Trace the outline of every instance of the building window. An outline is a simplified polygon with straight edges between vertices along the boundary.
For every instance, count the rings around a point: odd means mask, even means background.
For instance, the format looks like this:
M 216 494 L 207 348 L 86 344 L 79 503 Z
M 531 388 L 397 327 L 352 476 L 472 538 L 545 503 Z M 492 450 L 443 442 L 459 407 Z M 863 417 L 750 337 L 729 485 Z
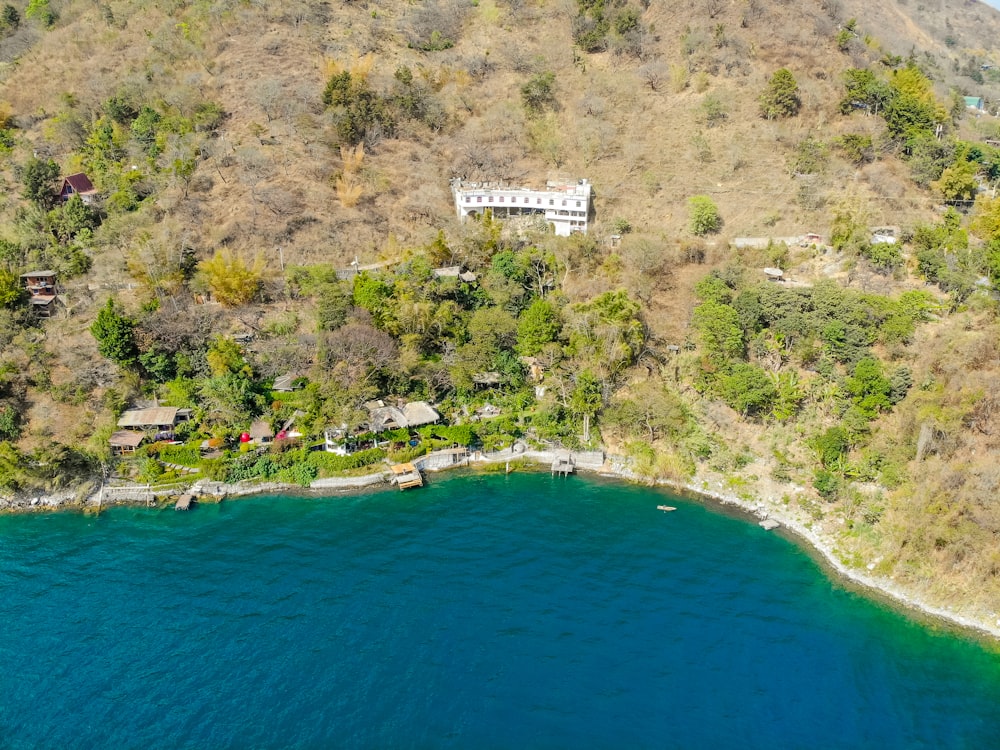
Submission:
M 524 197 L 524 203 L 527 204 L 529 203 L 529 199 L 528 197 Z
M 553 199 L 549 199 L 549 205 L 552 206 L 554 205 L 554 201 Z
M 465 202 L 467 203 L 471 203 L 472 201 L 471 196 L 466 196 L 465 198 Z
M 482 203 L 482 196 L 478 196 L 477 199 L 477 203 Z
M 577 207 L 581 207 L 582 206 L 582 202 L 581 201 L 577 201 L 576 204 Z
M 542 200 L 539 196 L 536 201 L 537 205 L 541 205 L 542 204 Z
M 562 206 L 566 206 L 567 204 L 566 200 L 562 200 Z
M 499 202 L 504 202 L 504 197 L 502 196 L 499 197 Z
M 489 196 L 488 201 L 489 203 L 493 203 L 494 202 L 494 198 L 493 196 Z

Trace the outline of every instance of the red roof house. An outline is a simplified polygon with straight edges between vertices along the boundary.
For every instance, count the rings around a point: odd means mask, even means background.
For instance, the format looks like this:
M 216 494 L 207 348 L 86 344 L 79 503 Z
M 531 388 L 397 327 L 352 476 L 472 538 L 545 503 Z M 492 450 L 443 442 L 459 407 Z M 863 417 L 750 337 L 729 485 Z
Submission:
M 79 194 L 84 203 L 91 203 L 97 195 L 96 189 L 85 173 L 78 173 L 65 177 L 62 184 L 59 195 L 61 202 L 67 202 L 73 194 Z

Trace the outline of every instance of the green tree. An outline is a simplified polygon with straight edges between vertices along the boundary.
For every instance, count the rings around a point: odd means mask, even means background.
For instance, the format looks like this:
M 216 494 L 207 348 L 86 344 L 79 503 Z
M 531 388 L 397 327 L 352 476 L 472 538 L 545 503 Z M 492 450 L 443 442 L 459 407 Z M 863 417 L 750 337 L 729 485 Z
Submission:
M 870 244 L 870 233 L 868 228 L 869 218 L 863 207 L 858 202 L 846 201 L 836 208 L 830 232 L 831 244 L 835 249 L 855 254 L 863 253 Z
M 592 417 L 596 415 L 600 409 L 603 402 L 601 386 L 596 376 L 591 370 L 587 369 L 579 373 L 576 378 L 575 385 L 570 396 L 570 408 L 576 414 L 581 416 L 588 415 Z
M 16 7 L 8 3 L 3 8 L 0 12 L 0 30 L 6 33 L 11 33 L 19 27 L 20 23 L 20 15 Z
M 259 256 L 249 265 L 243 258 L 227 250 L 218 250 L 213 257 L 199 263 L 197 284 L 211 293 L 215 300 L 227 307 L 234 307 L 247 303 L 255 297 L 260 289 L 263 276 L 263 259 Z
M 89 206 L 84 203 L 78 194 L 74 193 L 63 205 L 52 210 L 50 214 L 50 220 L 51 230 L 62 244 L 68 244 L 79 235 L 95 228 L 99 222 L 99 215 Z
M 47 210 L 54 204 L 56 197 L 54 189 L 54 184 L 60 173 L 58 165 L 52 160 L 43 160 L 32 156 L 21 170 L 20 179 L 23 186 L 22 195 L 26 199 L 43 209 Z
M 138 353 L 135 338 L 135 323 L 133 319 L 119 312 L 113 298 L 109 298 L 104 308 L 100 310 L 90 330 L 98 344 L 98 349 L 101 355 L 123 367 L 129 367 L 134 366 Z
M 266 403 L 263 396 L 256 391 L 253 381 L 244 373 L 231 373 L 209 378 L 203 381 L 199 389 L 198 394 L 204 406 L 207 420 L 214 424 L 230 425 L 249 422 L 255 415 L 260 413 Z
M 859 134 L 848 133 L 837 138 L 835 142 L 847 160 L 854 164 L 859 165 L 870 162 L 874 157 L 874 153 L 873 144 L 871 136 Z
M 761 117 L 769 120 L 773 119 L 791 117 L 797 114 L 801 106 L 798 85 L 792 73 L 786 68 L 781 68 L 773 74 L 759 100 Z
M 554 73 L 548 71 L 535 75 L 521 87 L 522 102 L 529 115 L 536 115 L 548 109 L 554 109 L 557 104 L 554 89 L 555 77 Z
M 841 426 L 833 426 L 813 438 L 812 444 L 823 468 L 828 469 L 838 467 L 846 453 L 850 444 L 847 433 Z
M 710 358 L 720 362 L 742 358 L 745 346 L 743 331 L 740 324 L 739 314 L 732 306 L 709 300 L 698 305 L 693 311 L 692 326 L 698 331 L 702 346 Z
M 692 233 L 699 236 L 718 232 L 722 225 L 722 219 L 717 206 L 708 195 L 697 195 L 688 199 L 689 209 L 689 227 Z
M 544 299 L 535 299 L 529 307 L 523 311 L 518 321 L 517 334 L 517 348 L 520 354 L 527 356 L 531 356 L 539 352 L 544 345 L 555 340 L 561 329 L 558 312 L 552 303 Z
M 25 291 L 18 277 L 11 270 L 4 268 L 0 268 L 0 307 L 13 308 L 25 297 Z
M 0 488 L 13 491 L 19 489 L 24 483 L 26 478 L 25 474 L 23 456 L 12 443 L 0 440 Z
M 354 277 L 353 288 L 353 298 L 354 304 L 368 311 L 372 316 L 375 325 L 381 328 L 389 327 L 394 318 L 393 291 L 390 285 L 378 278 L 365 273 L 361 273 Z
M 966 161 L 960 161 L 945 169 L 939 179 L 931 183 L 931 187 L 943 197 L 948 203 L 959 203 L 973 200 L 976 194 L 978 184 L 975 178 L 977 170 L 974 163 Z
M 775 386 L 764 370 L 756 364 L 744 362 L 738 362 L 718 378 L 718 386 L 719 393 L 729 406 L 738 411 L 744 416 L 753 416 L 769 412 L 777 393 Z
M 851 376 L 845 382 L 846 389 L 852 396 L 855 404 L 865 416 L 872 420 L 880 412 L 888 410 L 891 406 L 889 396 L 893 389 L 893 385 L 889 378 L 885 377 L 881 363 L 873 357 L 867 357 L 858 361 Z
M 211 341 L 205 356 L 211 372 L 213 376 L 221 376 L 233 373 L 239 373 L 250 377 L 252 373 L 250 366 L 245 360 L 243 350 L 235 340 L 224 336 L 215 336 Z
M 983 239 L 989 241 L 1000 238 L 1000 197 L 990 198 L 984 194 L 977 196 L 970 225 L 971 232 Z
M 19 412 L 11 405 L 0 405 L 0 441 L 8 441 L 13 442 L 19 439 L 21 432 L 21 421 Z
M 859 107 L 863 108 L 870 114 L 878 114 L 897 93 L 888 84 L 879 78 L 871 71 L 867 69 L 849 69 L 844 74 L 845 94 L 840 104 L 841 113 L 846 114 Z
M 47 27 L 52 26 L 56 20 L 56 16 L 53 10 L 51 9 L 49 0 L 30 0 L 25 10 L 25 17 L 29 19 L 37 21 Z
M 391 136 L 395 130 L 395 120 L 387 100 L 372 89 L 363 75 L 354 75 L 346 70 L 332 76 L 329 80 L 323 94 L 323 103 L 334 111 L 337 132 L 342 142 L 352 145 L 362 142 L 369 134 L 378 131 L 385 136 Z
M 321 330 L 334 330 L 346 322 L 353 300 L 352 291 L 344 284 L 336 282 L 322 284 L 318 290 L 316 304 L 317 327 Z

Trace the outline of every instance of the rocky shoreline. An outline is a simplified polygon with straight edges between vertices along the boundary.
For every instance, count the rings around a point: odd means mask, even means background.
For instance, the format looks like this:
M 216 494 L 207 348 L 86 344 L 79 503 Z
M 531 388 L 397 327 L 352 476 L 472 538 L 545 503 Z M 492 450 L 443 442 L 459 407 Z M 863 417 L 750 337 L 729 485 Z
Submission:
M 971 612 L 936 605 L 889 578 L 874 575 L 869 571 L 849 567 L 837 555 L 837 539 L 832 533 L 816 529 L 799 508 L 790 506 L 773 493 L 756 495 L 752 498 L 726 490 L 723 476 L 702 475 L 689 482 L 659 481 L 656 486 L 682 493 L 700 501 L 709 501 L 736 508 L 759 519 L 765 528 L 785 528 L 796 539 L 804 542 L 818 554 L 830 569 L 847 580 L 895 603 L 930 618 L 1000 640 L 1000 612 Z M 212 501 L 276 492 L 314 492 L 325 495 L 391 486 L 392 473 L 382 471 L 354 477 L 336 477 L 316 480 L 307 488 L 292 484 L 251 482 L 227 483 L 198 480 L 185 487 L 157 490 L 139 485 L 124 487 L 97 487 L 90 485 L 49 495 L 30 495 L 0 498 L 0 513 L 49 512 L 62 509 L 99 512 L 103 508 L 115 505 L 159 506 L 166 500 L 185 494 Z M 541 465 L 553 464 L 558 457 L 573 456 L 575 468 L 610 478 L 628 481 L 645 481 L 631 472 L 625 456 L 520 449 L 487 455 L 477 454 L 456 462 L 414 460 L 423 471 L 437 472 L 454 468 L 525 461 Z

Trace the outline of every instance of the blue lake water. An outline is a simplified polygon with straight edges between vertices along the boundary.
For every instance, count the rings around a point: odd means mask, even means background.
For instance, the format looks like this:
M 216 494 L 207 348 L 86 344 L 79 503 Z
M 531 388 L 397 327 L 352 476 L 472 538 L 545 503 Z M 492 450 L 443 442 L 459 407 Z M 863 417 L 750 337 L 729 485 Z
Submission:
M 923 625 L 840 586 L 795 545 L 748 522 L 681 499 L 676 513 L 659 513 L 660 492 L 589 479 L 516 475 L 435 477 L 424 490 L 329 498 L 254 498 L 198 507 L 189 514 L 119 507 L 96 518 L 68 513 L 0 518 L 0 747 L 5 748 L 654 748 L 994 748 L 1000 746 L 1000 655 L 972 639 Z

